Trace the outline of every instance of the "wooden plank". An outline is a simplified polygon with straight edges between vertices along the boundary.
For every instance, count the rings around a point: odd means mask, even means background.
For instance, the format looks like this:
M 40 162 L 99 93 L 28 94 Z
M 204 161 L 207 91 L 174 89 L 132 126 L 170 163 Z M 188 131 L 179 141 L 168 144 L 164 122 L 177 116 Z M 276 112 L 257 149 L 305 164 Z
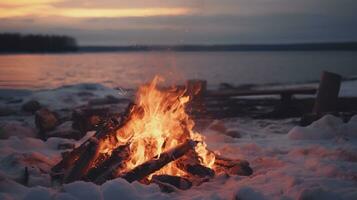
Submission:
M 207 97 L 225 97 L 244 96 L 250 96 L 269 95 L 285 95 L 283 96 L 297 94 L 307 95 L 311 95 L 316 94 L 317 90 L 316 88 L 293 88 L 291 89 L 287 89 L 267 90 L 249 90 L 245 91 L 239 90 L 233 90 L 213 91 L 207 91 L 205 95 Z

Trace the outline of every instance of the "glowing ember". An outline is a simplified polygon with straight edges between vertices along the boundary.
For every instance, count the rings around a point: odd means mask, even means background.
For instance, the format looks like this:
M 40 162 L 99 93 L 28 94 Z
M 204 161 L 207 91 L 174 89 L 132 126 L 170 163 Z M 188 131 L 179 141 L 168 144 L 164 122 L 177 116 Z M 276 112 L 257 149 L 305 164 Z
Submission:
M 157 84 L 163 80 L 159 77 L 155 77 L 150 84 L 141 86 L 137 93 L 135 104 L 130 113 L 129 119 L 121 129 L 117 130 L 116 135 L 116 141 L 108 140 L 101 144 L 100 153 L 110 154 L 116 147 L 130 143 L 130 158 L 126 163 L 122 172 L 128 171 L 141 164 L 161 154 L 163 152 L 179 145 L 190 139 L 199 142 L 196 147 L 195 150 L 200 159 L 199 163 L 207 167 L 212 168 L 215 160 L 214 154 L 208 151 L 204 142 L 204 136 L 193 130 L 194 122 L 185 111 L 185 106 L 190 100 L 189 96 L 185 96 L 185 91 L 174 88 L 170 90 L 161 91 L 157 88 Z M 153 174 L 149 178 L 155 174 L 163 174 L 179 176 L 187 174 L 178 168 L 175 161 L 170 163 Z

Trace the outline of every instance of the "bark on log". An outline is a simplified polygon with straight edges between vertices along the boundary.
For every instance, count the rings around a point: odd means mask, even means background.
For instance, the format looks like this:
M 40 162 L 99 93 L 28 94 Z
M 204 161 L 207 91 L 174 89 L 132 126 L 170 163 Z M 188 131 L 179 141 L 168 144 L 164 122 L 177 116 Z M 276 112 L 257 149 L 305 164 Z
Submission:
M 98 184 L 100 184 L 108 180 L 115 178 L 116 177 L 112 175 L 116 175 L 117 170 L 121 168 L 123 164 L 123 162 L 127 160 L 129 157 L 129 145 L 122 145 L 124 146 L 120 146 L 114 150 L 113 151 L 110 157 L 105 159 L 106 160 L 97 167 L 92 168 L 88 173 L 86 177 L 86 180 L 93 181 Z
M 93 166 L 95 161 L 99 154 L 99 145 L 98 141 L 92 141 L 94 140 L 87 142 L 88 148 L 87 146 L 87 151 L 83 153 L 80 157 L 74 164 L 72 168 L 68 174 L 65 178 L 64 182 L 67 183 L 82 179 L 88 172 Z
M 82 153 L 86 151 L 87 146 L 83 144 L 87 143 L 85 142 L 80 146 L 76 148 L 68 154 L 65 156 L 63 158 L 60 162 L 53 167 L 52 167 L 51 171 L 53 174 L 64 173 L 64 171 L 68 170 L 78 159 L 82 154 Z
M 127 108 L 125 112 L 124 112 L 120 122 L 118 122 L 114 119 L 111 119 L 107 121 L 99 126 L 94 137 L 99 140 L 99 142 L 104 139 L 108 136 L 112 135 L 114 138 L 115 134 L 111 134 L 122 127 L 128 120 L 130 112 L 134 105 L 135 104 L 130 104 Z M 69 168 L 73 166 L 73 165 L 83 153 L 87 151 L 87 147 L 89 147 L 85 144 L 90 141 L 88 139 L 87 141 L 83 143 L 83 144 L 76 148 L 63 158 L 59 163 L 54 166 L 51 170 L 53 174 L 58 174 L 68 170 Z
M 177 161 L 177 164 L 178 168 L 190 174 L 190 175 L 202 178 L 205 177 L 213 177 L 215 174 L 214 170 L 211 169 L 204 166 L 200 164 L 198 154 L 193 150 L 185 154 L 182 158 Z
M 189 151 L 190 150 L 194 148 L 197 143 L 195 141 L 189 140 L 184 143 L 174 148 L 163 153 L 158 157 L 160 158 L 153 158 L 150 160 L 136 167 L 130 171 L 120 176 L 125 179 L 129 182 L 134 182 L 132 181 L 140 180 L 160 169 L 167 164 L 179 158 Z

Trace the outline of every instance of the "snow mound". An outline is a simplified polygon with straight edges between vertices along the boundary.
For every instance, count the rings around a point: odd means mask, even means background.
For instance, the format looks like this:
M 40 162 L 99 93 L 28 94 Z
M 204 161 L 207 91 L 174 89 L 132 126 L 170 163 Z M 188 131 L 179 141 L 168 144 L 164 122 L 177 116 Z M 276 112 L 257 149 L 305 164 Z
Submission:
M 357 116 L 352 117 L 348 123 L 344 123 L 341 119 L 331 115 L 325 115 L 325 116 L 306 127 L 297 126 L 291 129 L 288 134 L 288 138 L 292 140 L 310 140 L 331 139 L 340 137 L 351 138 L 357 138 Z

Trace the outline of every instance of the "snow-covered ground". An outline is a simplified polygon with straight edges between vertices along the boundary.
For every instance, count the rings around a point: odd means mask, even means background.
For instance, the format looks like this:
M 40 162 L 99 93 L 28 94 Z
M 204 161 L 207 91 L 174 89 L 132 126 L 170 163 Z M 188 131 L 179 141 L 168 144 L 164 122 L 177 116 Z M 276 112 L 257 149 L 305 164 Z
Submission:
M 17 103 L 16 98 L 9 95 L 0 100 L 0 105 L 12 109 L 14 113 L 7 116 L 0 117 L 0 129 L 2 136 L 0 142 L 0 199 L 8 200 L 17 199 L 59 199 L 63 200 L 112 199 L 237 199 L 241 200 L 260 199 L 301 199 L 305 200 L 316 199 L 329 199 L 333 200 L 344 199 L 357 199 L 357 116 L 353 117 L 348 123 L 344 123 L 338 118 L 328 115 L 307 127 L 296 127 L 296 119 L 276 120 L 254 120 L 247 118 L 231 119 L 211 122 L 226 127 L 221 129 L 213 128 L 213 124 L 200 131 L 205 135 L 209 148 L 220 153 L 226 157 L 244 159 L 248 161 L 255 172 L 250 177 L 236 176 L 217 176 L 208 182 L 185 191 L 170 193 L 162 193 L 157 185 L 145 185 L 135 182 L 131 184 L 119 178 L 107 182 L 102 185 L 79 181 L 61 186 L 52 184 L 47 171 L 61 159 L 61 150 L 56 149 L 59 143 L 73 143 L 78 145 L 81 141 L 59 138 L 51 138 L 45 141 L 35 138 L 36 132 L 33 122 L 33 115 L 23 114 L 18 110 L 21 103 Z M 42 104 L 54 110 L 60 110 L 71 109 L 86 102 L 91 99 L 104 97 L 109 94 L 118 97 L 129 95 L 102 86 L 82 84 L 76 86 L 32 93 L 21 96 L 23 100 L 37 99 Z M 25 167 L 28 167 L 29 177 L 28 186 L 23 186 Z M 16 102 L 9 105 L 9 101 Z

